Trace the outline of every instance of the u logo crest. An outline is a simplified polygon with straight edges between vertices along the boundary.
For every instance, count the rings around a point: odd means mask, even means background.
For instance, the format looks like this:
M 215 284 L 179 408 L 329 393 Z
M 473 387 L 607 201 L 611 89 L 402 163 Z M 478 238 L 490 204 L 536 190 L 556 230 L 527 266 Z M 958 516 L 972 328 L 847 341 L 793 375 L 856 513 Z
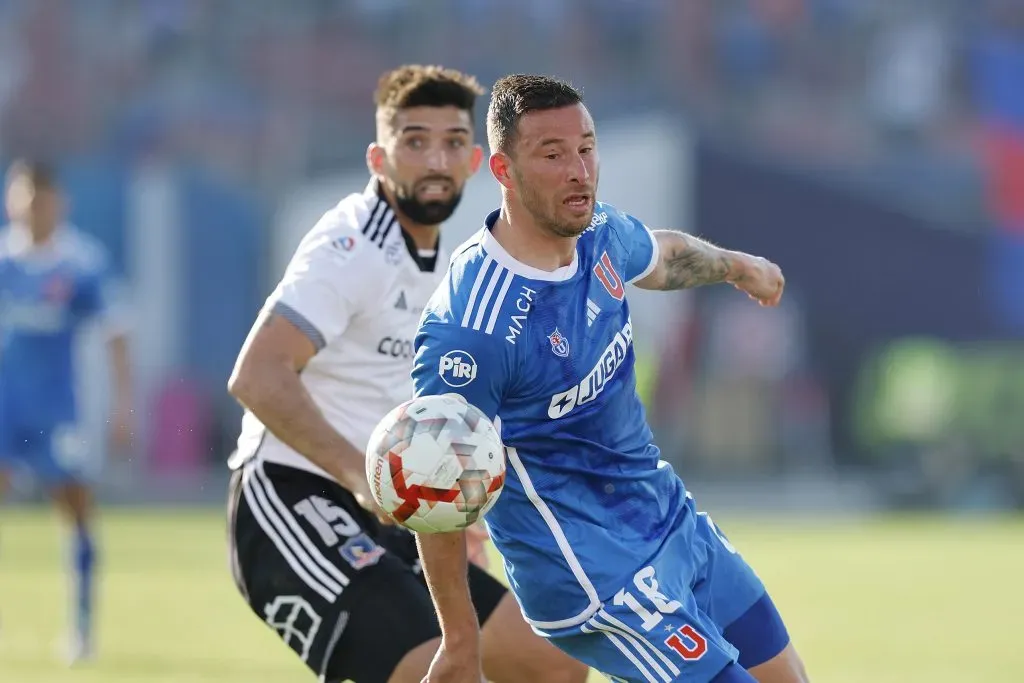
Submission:
M 624 286 L 620 277 L 613 267 L 609 256 L 606 251 L 603 252 L 599 261 L 594 267 L 594 272 L 610 295 L 617 300 L 621 301 L 624 297 Z

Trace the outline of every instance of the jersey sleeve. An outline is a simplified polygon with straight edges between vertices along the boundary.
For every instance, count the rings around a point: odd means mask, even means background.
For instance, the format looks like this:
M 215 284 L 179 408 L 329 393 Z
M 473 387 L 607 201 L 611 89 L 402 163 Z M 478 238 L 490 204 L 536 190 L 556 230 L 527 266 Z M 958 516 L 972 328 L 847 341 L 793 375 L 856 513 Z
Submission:
M 424 395 L 458 394 L 493 420 L 497 416 L 510 381 L 510 362 L 503 338 L 427 317 L 420 327 L 415 342 L 416 349 L 413 373 L 414 393 L 416 397 Z
M 323 234 L 314 237 L 307 243 L 301 244 L 288 266 L 282 279 L 267 301 L 265 308 L 287 319 L 308 337 L 318 351 L 345 331 L 352 317 L 362 308 L 361 300 L 366 294 L 365 268 L 360 267 L 359 252 L 363 246 L 355 236 Z
M 104 337 L 111 339 L 127 333 L 129 328 L 129 318 L 123 295 L 123 286 L 118 283 L 105 253 L 102 253 L 91 262 L 89 267 L 80 275 L 74 304 L 77 316 L 91 324 L 97 324 Z
M 642 279 L 651 273 L 657 265 L 659 257 L 659 249 L 657 241 L 650 229 L 640 220 L 628 214 L 622 213 L 621 218 L 620 236 L 627 253 L 626 268 L 626 281 L 631 283 Z
M 74 301 L 74 306 L 77 314 L 84 318 L 96 318 L 109 312 L 109 274 L 105 263 L 98 262 L 79 274 Z

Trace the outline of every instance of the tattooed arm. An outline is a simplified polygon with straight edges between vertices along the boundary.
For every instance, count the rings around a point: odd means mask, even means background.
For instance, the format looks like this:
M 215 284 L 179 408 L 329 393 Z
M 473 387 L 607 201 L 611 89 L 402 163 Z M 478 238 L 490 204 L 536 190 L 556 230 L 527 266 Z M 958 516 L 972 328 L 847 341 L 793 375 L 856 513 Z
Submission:
M 722 249 L 689 234 L 670 230 L 654 230 L 659 250 L 658 262 L 651 273 L 636 283 L 638 287 L 654 290 L 673 290 L 720 283 L 730 283 L 764 306 L 773 306 L 778 304 L 784 288 L 784 279 L 780 270 L 776 265 L 762 258 L 739 252 Z

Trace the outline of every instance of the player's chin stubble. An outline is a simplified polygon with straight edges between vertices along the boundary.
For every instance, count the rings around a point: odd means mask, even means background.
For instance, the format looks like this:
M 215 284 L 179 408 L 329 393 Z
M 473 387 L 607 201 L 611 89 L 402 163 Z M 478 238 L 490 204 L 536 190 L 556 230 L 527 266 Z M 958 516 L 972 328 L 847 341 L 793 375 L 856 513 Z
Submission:
M 549 219 L 544 221 L 548 230 L 557 237 L 566 238 L 571 238 L 578 237 L 583 234 L 592 221 L 593 211 L 588 214 L 585 219 L 578 219 L 571 222 L 557 219 L 557 207 L 553 214 Z
M 443 222 L 452 216 L 461 199 L 461 193 L 456 193 L 447 201 L 420 202 L 413 196 L 397 197 L 396 201 L 399 210 L 412 221 L 421 225 L 435 225 Z
M 558 204 L 549 209 L 538 194 L 528 190 L 524 188 L 521 192 L 521 200 L 524 207 L 529 211 L 537 225 L 558 238 L 572 238 L 581 236 L 591 222 L 593 211 L 584 220 L 568 222 L 558 217 L 558 212 L 562 205 Z

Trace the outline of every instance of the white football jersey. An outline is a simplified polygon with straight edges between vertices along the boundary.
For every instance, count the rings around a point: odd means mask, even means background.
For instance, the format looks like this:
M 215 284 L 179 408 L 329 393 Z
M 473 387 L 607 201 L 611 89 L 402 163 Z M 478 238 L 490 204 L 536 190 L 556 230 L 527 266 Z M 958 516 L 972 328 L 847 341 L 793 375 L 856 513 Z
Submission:
M 423 308 L 443 276 L 449 259 L 442 253 L 421 253 L 398 223 L 397 217 L 373 180 L 362 194 L 351 194 L 326 213 L 300 243 L 281 280 L 263 307 L 289 320 L 307 335 L 318 350 L 300 374 L 301 381 L 330 424 L 357 448 L 364 451 L 371 433 L 382 417 L 413 394 L 411 375 L 414 337 Z M 296 467 L 330 478 L 326 472 L 276 438 L 252 413 L 245 412 L 237 450 L 231 461 L 233 468 L 253 455 L 265 461 Z

